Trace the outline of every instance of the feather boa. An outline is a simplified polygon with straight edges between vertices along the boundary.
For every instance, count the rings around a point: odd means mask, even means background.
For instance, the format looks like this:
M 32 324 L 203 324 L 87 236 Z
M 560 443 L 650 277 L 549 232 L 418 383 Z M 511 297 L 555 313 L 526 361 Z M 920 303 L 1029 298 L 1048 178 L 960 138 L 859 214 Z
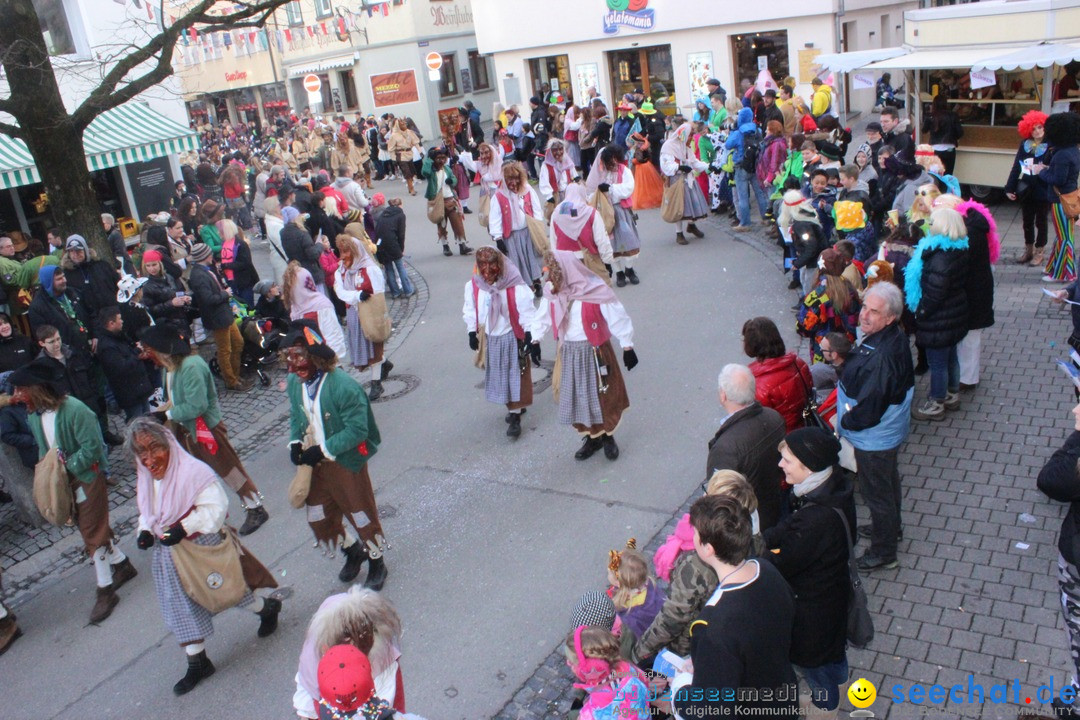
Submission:
M 921 277 L 923 269 L 923 254 L 928 250 L 968 250 L 968 238 L 964 237 L 955 240 L 943 235 L 928 235 L 921 239 L 905 269 L 905 285 L 904 290 L 907 306 L 913 313 L 917 310 L 921 297 Z
M 962 215 L 966 215 L 969 210 L 974 210 L 983 216 L 987 221 L 989 228 L 987 239 L 989 251 L 989 257 L 991 264 L 996 264 L 1000 256 L 1000 238 L 995 220 L 988 208 L 984 205 L 973 200 L 968 200 L 959 204 L 955 209 Z

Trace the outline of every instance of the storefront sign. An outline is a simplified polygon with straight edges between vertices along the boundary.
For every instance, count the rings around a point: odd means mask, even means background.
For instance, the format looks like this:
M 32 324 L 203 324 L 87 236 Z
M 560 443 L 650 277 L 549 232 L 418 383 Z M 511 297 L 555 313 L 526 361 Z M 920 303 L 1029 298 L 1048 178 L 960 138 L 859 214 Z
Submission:
M 248 75 L 247 71 L 238 71 L 234 72 L 225 72 L 225 78 L 227 82 L 233 82 L 246 80 Z
M 464 7 L 455 5 L 452 9 L 446 10 L 441 7 L 431 7 L 430 11 L 434 27 L 446 27 L 470 25 L 473 23 L 473 17 L 470 9 L 466 6 Z
M 649 31 L 653 29 L 655 24 L 655 11 L 647 7 L 649 0 L 607 0 L 608 11 L 603 15 L 603 33 L 609 35 L 615 35 L 624 27 L 641 31 Z
M 140 217 L 167 208 L 173 191 L 173 176 L 170 160 L 167 156 L 148 161 L 132 163 L 122 167 L 127 174 L 131 193 L 135 206 L 132 210 L 134 217 Z
M 370 76 L 370 83 L 375 107 L 385 107 L 407 103 L 418 102 L 419 98 L 417 82 L 414 69 Z
M 996 85 L 996 78 L 995 71 L 991 70 L 983 70 L 981 71 L 972 71 L 970 74 L 970 86 L 972 90 Z

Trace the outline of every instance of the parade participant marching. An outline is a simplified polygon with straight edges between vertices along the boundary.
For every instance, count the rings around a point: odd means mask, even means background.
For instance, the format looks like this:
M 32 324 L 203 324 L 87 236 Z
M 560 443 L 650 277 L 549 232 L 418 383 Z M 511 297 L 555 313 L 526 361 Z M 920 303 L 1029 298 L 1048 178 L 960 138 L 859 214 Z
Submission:
M 517 269 L 523 279 L 537 290 L 541 287 L 539 281 L 542 273 L 542 263 L 540 255 L 532 240 L 525 216 L 542 219 L 541 203 L 536 193 L 528 183 L 525 167 L 516 162 L 503 165 L 503 187 L 496 192 L 490 207 L 488 229 L 498 248 Z
M 625 286 L 628 281 L 636 286 L 640 281 L 632 265 L 640 253 L 641 243 L 637 228 L 636 217 L 632 209 L 631 199 L 635 185 L 634 175 L 625 163 L 622 149 L 614 145 L 608 145 L 600 152 L 587 178 L 586 186 L 590 191 L 606 193 L 614 209 L 615 223 L 610 239 L 614 260 L 612 264 L 616 272 L 616 282 L 619 287 Z
M 555 249 L 572 252 L 591 270 L 610 284 L 610 273 L 605 266 L 611 267 L 614 262 L 611 244 L 605 229 L 603 219 L 600 213 L 588 205 L 586 187 L 579 183 L 573 183 L 566 189 L 564 201 L 556 207 L 551 219 L 550 242 Z
M 164 394 L 165 404 L 152 414 L 168 422 L 182 447 L 196 458 L 210 466 L 239 497 L 247 516 L 239 531 L 241 535 L 248 535 L 256 530 L 270 518 L 262 502 L 262 495 L 245 469 L 230 441 L 223 419 L 211 370 L 201 356 L 191 353 L 190 343 L 174 325 L 158 324 L 144 330 L 139 338 L 155 363 L 166 369 Z
M 349 353 L 352 365 L 360 370 L 371 369 L 371 384 L 368 392 L 369 400 L 376 400 L 383 395 L 382 381 L 386 379 L 393 367 L 393 363 L 384 359 L 384 342 L 390 331 L 390 321 L 386 314 L 385 296 L 385 277 L 382 270 L 361 241 L 350 235 L 338 235 L 336 241 L 340 256 L 340 264 L 334 275 L 334 288 L 337 295 L 347 306 L 346 316 Z M 362 305 L 370 302 L 370 307 Z
M 352 645 L 369 658 L 376 694 L 399 712 L 405 712 L 405 700 L 400 658 L 401 619 L 390 601 L 379 593 L 354 585 L 347 592 L 333 595 L 324 600 L 314 615 L 308 627 L 299 661 L 293 704 L 298 716 L 313 719 L 317 717 L 313 704 L 319 696 L 317 671 L 320 660 L 332 646 L 343 644 Z
M 451 226 L 458 246 L 459 254 L 463 256 L 470 254 L 472 250 L 467 244 L 463 216 L 460 203 L 454 190 L 457 183 L 457 178 L 448 165 L 448 153 L 443 147 L 437 147 L 430 150 L 423 163 L 421 174 L 427 181 L 425 197 L 429 204 L 428 219 L 436 224 L 438 235 L 445 256 L 452 256 L 448 241 L 447 222 Z
M 331 557 L 339 545 L 347 559 L 338 576 L 342 582 L 353 582 L 366 560 L 370 566 L 363 586 L 380 591 L 388 575 L 382 553 L 387 549 L 367 466 L 368 460 L 376 453 L 381 439 L 368 399 L 361 385 L 343 369 L 337 367 L 337 358 L 311 321 L 296 321 L 284 341 L 285 355 L 288 367 L 287 391 L 291 408 L 289 456 L 294 465 L 309 465 L 312 469 L 309 490 L 305 500 L 308 520 L 317 544 L 324 547 Z M 353 530 L 344 525 L 346 517 Z
M 623 363 L 629 372 L 639 363 L 633 347 L 633 328 L 630 318 L 610 287 L 583 265 L 572 253 L 555 250 L 545 256 L 548 277 L 543 298 L 535 314 L 532 338 L 537 345 L 550 326 L 558 344 L 557 367 L 561 366 L 561 376 L 558 388 L 559 423 L 572 425 L 584 438 L 582 446 L 575 454 L 575 459 L 586 460 L 602 447 L 608 460 L 617 460 L 620 451 L 612 434 L 620 423 L 623 412 L 629 407 L 629 399 L 610 339 L 612 335 L 618 338 L 623 351 Z
M 705 237 L 694 221 L 706 217 L 709 211 L 709 207 L 692 173 L 699 173 L 707 171 L 708 165 L 695 157 L 690 147 L 692 138 L 692 123 L 683 123 L 662 146 L 660 154 L 660 167 L 669 187 L 679 180 L 686 182 L 683 217 L 675 223 L 677 228 L 676 243 L 683 245 L 689 244 L 683 233 L 683 223 L 688 220 L 686 231 L 698 238 Z
M 138 574 L 124 554 L 114 544 L 110 525 L 106 478 L 108 459 L 96 415 L 85 405 L 77 399 L 57 391 L 57 384 L 64 380 L 51 365 L 39 358 L 12 373 L 8 381 L 14 388 L 12 401 L 26 406 L 30 429 L 38 446 L 40 463 L 52 449 L 56 449 L 71 488 L 73 500 L 72 515 L 82 537 L 86 552 L 92 558 L 97 580 L 97 596 L 89 618 L 92 623 L 98 623 L 108 618 L 118 602 L 116 590 Z
M 480 352 L 480 334 L 485 338 L 482 360 L 485 371 L 485 399 L 489 402 L 507 405 L 506 421 L 510 424 L 506 434 L 513 438 L 519 437 L 521 416 L 532 402 L 531 366 L 525 351 L 529 352 L 536 363 L 540 363 L 540 346 L 532 343 L 531 333 L 525 329 L 533 324 L 534 311 L 532 293 L 515 266 L 498 250 L 491 246 L 483 246 L 477 251 L 475 268 L 471 279 L 465 283 L 463 313 L 471 350 Z
M 551 140 L 548 145 L 541 168 L 539 180 L 539 190 L 548 204 L 554 206 L 562 201 L 565 190 L 574 180 L 576 174 L 574 164 L 565 151 L 565 146 L 562 140 Z
M 205 653 L 205 641 L 213 632 L 212 615 L 230 607 L 241 607 L 259 616 L 258 637 L 267 637 L 276 630 L 282 605 L 279 599 L 254 595 L 254 589 L 278 587 L 271 572 L 236 540 L 233 529 L 225 524 L 229 501 L 216 472 L 184 450 L 169 430 L 147 417 L 136 418 L 128 428 L 127 447 L 136 459 L 136 485 L 139 519 L 137 545 L 141 550 L 152 549 L 152 569 L 156 592 L 165 625 L 184 649 L 188 662 L 187 673 L 172 687 L 176 696 L 188 693 L 202 680 L 213 675 L 216 669 Z
M 336 355 L 344 361 L 347 355 L 346 342 L 333 304 L 325 294 L 319 291 L 310 272 L 301 266 L 295 261 L 291 261 L 287 267 L 283 280 L 283 292 L 282 297 L 293 321 L 304 319 L 312 321 Z

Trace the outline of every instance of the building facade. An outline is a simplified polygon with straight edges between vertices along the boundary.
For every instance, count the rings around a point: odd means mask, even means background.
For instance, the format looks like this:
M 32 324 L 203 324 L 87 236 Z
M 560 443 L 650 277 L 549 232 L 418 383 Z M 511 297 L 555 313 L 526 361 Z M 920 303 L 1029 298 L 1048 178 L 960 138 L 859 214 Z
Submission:
M 427 138 L 436 134 L 438 110 L 457 107 L 470 98 L 481 108 L 494 100 L 494 80 L 490 59 L 478 53 L 471 0 L 389 0 L 381 3 L 365 0 L 294 0 L 277 11 L 264 29 L 214 33 L 189 37 L 177 57 L 177 68 L 191 121 L 271 121 L 276 114 L 308 107 L 325 114 L 390 114 L 412 117 Z M 436 77 L 429 71 L 425 58 L 436 52 L 443 63 Z M 319 79 L 319 90 L 310 97 L 303 80 L 312 74 Z
M 752 81 L 766 68 L 777 82 L 788 76 L 796 77 L 799 92 L 807 97 L 817 68 L 813 60 L 818 54 L 896 45 L 902 40 L 902 13 L 919 3 L 884 0 L 776 0 L 762 4 L 719 1 L 687 2 L 680 0 L 548 0 L 541 11 L 522 16 L 520 4 L 494 0 L 473 0 L 480 51 L 493 55 L 500 102 L 508 105 L 526 103 L 544 84 L 580 100 L 589 86 L 595 86 L 603 99 L 618 98 L 627 92 L 642 91 L 666 114 L 688 109 L 706 93 L 705 80 L 715 76 L 732 95 L 744 77 Z

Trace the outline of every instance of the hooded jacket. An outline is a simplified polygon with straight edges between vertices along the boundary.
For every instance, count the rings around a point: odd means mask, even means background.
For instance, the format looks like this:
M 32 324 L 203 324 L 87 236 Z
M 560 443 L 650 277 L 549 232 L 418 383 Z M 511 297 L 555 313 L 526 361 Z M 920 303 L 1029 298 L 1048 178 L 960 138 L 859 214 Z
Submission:
M 788 433 L 805 425 L 802 414 L 807 402 L 809 392 L 813 387 L 813 381 L 808 367 L 805 362 L 794 353 L 788 353 L 783 356 L 754 361 L 748 366 L 756 380 L 756 399 L 762 406 L 772 408 L 782 415 Z
M 89 313 L 78 293 L 68 287 L 62 295 L 70 303 L 75 315 L 74 320 L 69 317 L 53 292 L 53 277 L 57 267 L 49 265 L 42 268 L 39 272 L 41 283 L 28 307 L 28 318 L 33 331 L 44 325 L 51 325 L 59 330 L 63 343 L 69 346 L 80 355 L 90 356 L 89 344 L 92 336 L 92 327 Z
M 98 260 L 95 250 L 88 249 L 86 260 L 77 265 L 72 261 L 69 253 L 65 253 L 60 264 L 68 281 L 68 287 L 80 294 L 90 316 L 94 317 L 99 310 L 116 304 L 118 274 L 112 263 Z
M 406 217 L 402 208 L 393 205 L 389 205 L 377 214 L 375 221 L 376 235 L 378 247 L 376 255 L 376 260 L 384 265 L 402 258 L 405 239 Z
M 744 154 L 744 136 L 749 134 L 752 135 L 758 133 L 758 129 L 753 120 L 753 112 L 750 108 L 744 107 L 739 112 L 737 118 L 737 127 L 730 133 L 724 147 L 732 152 L 732 160 L 737 167 L 742 161 Z
M 967 335 L 969 306 L 967 293 L 969 257 L 967 238 L 952 239 L 942 235 L 929 235 L 921 240 L 906 268 L 904 291 L 907 305 L 915 314 L 917 321 L 917 339 L 920 346 L 930 349 L 949 348 Z

